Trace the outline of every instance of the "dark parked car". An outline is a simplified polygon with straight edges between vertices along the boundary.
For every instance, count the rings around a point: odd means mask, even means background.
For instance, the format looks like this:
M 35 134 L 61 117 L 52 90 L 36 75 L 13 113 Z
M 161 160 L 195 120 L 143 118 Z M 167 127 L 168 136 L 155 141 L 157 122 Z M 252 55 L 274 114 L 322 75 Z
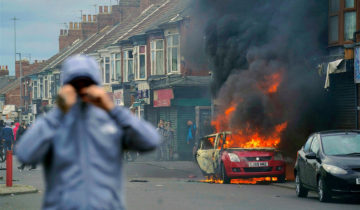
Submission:
M 306 197 L 310 189 L 318 192 L 320 201 L 323 202 L 331 200 L 333 195 L 350 194 L 360 196 L 360 130 L 339 130 L 337 131 L 328 131 L 315 133 L 310 136 L 304 146 L 299 150 L 294 170 L 296 186 L 296 194 L 300 197 Z

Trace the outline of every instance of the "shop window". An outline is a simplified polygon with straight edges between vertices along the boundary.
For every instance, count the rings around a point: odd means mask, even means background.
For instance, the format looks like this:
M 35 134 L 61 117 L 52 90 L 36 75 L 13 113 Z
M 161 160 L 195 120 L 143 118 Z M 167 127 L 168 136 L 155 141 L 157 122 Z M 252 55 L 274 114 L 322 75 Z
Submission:
M 133 51 L 131 50 L 125 50 L 124 53 L 124 82 L 127 82 L 132 80 L 133 76 Z
M 180 73 L 180 38 L 179 34 L 173 34 L 175 35 L 171 35 L 167 36 L 167 73 Z
M 165 74 L 164 69 L 164 40 L 155 40 L 151 41 L 151 74 L 154 75 L 163 75 Z

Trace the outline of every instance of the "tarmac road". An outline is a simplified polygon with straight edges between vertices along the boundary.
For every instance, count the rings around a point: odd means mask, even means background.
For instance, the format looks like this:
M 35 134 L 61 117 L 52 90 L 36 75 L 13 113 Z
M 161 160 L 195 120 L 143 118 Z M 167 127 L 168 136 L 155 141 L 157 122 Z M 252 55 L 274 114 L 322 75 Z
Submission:
M 182 162 L 135 162 L 127 164 L 126 169 L 127 178 L 126 183 L 126 198 L 128 209 L 133 210 L 147 209 L 151 210 L 166 209 L 176 210 L 191 209 L 204 209 L 208 210 L 215 209 L 217 210 L 222 209 L 289 209 L 293 210 L 300 209 L 360 209 L 360 199 L 338 199 L 331 203 L 320 203 L 317 199 L 317 194 L 310 194 L 309 198 L 301 199 L 296 197 L 294 190 L 280 187 L 269 184 L 253 185 L 228 185 L 201 183 L 197 181 L 203 178 L 196 165 L 191 162 Z M 41 169 L 33 171 L 26 171 L 20 172 L 14 169 L 14 179 L 19 180 L 13 183 L 31 184 L 37 187 L 40 191 L 39 193 L 22 195 L 6 196 L 0 197 L 0 210 L 23 209 L 39 209 L 41 205 L 41 199 L 43 195 L 44 189 L 42 178 Z M 5 171 L 0 171 L 0 176 L 4 175 Z M 1 184 L 5 180 L 0 180 Z

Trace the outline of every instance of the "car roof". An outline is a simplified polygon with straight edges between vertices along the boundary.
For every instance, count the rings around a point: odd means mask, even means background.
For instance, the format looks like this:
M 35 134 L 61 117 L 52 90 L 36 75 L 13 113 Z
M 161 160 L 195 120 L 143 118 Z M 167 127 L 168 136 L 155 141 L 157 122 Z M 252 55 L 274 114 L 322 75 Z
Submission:
M 218 134 L 223 133 L 227 134 L 231 134 L 231 131 L 225 131 L 221 132 L 215 133 L 208 135 L 207 135 L 202 138 L 212 137 L 216 136 Z
M 329 130 L 317 132 L 315 134 L 325 135 L 328 134 L 332 134 L 347 133 L 360 133 L 360 130 L 352 129 L 340 129 L 338 130 Z

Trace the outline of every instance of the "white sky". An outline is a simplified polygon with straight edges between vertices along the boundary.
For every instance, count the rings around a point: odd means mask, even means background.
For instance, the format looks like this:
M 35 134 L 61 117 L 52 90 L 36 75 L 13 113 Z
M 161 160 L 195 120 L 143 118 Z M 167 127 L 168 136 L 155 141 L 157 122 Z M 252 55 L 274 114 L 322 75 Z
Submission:
M 31 53 L 31 61 L 47 59 L 58 52 L 58 40 L 60 29 L 65 28 L 64 23 L 72 22 L 80 22 L 81 9 L 83 14 L 95 14 L 95 3 L 97 12 L 99 5 L 105 5 L 116 4 L 117 0 L 0 0 L 0 65 L 8 65 L 10 69 L 10 74 L 14 76 L 14 21 L 10 20 L 15 16 L 20 20 L 16 22 L 16 38 L 17 52 L 22 53 L 22 57 L 29 58 Z

